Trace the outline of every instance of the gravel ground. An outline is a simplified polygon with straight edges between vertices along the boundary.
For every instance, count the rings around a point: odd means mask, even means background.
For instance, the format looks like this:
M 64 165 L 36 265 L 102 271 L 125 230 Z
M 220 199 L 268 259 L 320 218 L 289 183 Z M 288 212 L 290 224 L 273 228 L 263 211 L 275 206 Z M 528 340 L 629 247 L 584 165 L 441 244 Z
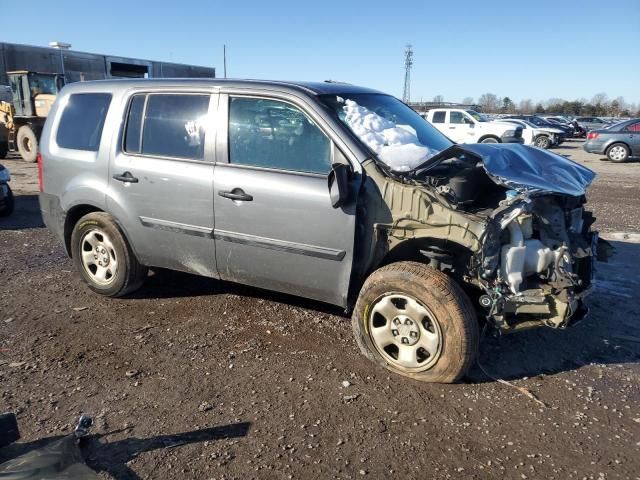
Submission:
M 96 419 L 94 434 L 82 449 L 89 465 L 106 478 L 216 479 L 247 478 L 478 478 L 615 479 L 640 478 L 640 268 L 640 163 L 612 164 L 582 151 L 579 142 L 556 150 L 596 170 L 599 175 L 588 196 L 600 228 L 618 249 L 614 259 L 600 268 L 598 286 L 590 301 L 592 316 L 566 331 L 536 330 L 482 341 L 480 364 L 463 383 L 452 385 L 419 384 L 377 369 L 359 354 L 351 335 L 350 320 L 338 310 L 322 304 L 174 272 L 157 271 L 134 297 L 116 300 L 98 297 L 85 288 L 55 238 L 42 225 L 36 200 L 37 178 L 35 167 L 12 159 L 1 162 L 11 170 L 18 206 L 12 218 L 0 220 L 0 410 L 17 412 L 23 437 L 20 443 L 0 451 L 0 462 L 30 448 L 36 440 L 67 434 L 80 413 L 91 413 Z M 508 379 L 516 388 L 499 382 L 494 378 Z

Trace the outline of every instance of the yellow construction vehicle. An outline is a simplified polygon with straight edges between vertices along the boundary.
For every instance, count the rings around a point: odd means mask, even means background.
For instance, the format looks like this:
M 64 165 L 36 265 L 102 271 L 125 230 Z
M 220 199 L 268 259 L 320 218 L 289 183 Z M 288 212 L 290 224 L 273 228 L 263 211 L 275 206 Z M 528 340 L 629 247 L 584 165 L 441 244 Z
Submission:
M 17 150 L 26 162 L 35 162 L 37 158 L 38 144 L 43 125 L 57 95 L 64 84 L 63 75 L 25 71 L 13 71 L 7 73 L 11 90 L 11 102 L 0 101 L 0 124 L 4 125 L 6 132 L 6 143 L 3 139 L 3 132 L 0 131 L 0 158 L 4 157 L 7 150 Z

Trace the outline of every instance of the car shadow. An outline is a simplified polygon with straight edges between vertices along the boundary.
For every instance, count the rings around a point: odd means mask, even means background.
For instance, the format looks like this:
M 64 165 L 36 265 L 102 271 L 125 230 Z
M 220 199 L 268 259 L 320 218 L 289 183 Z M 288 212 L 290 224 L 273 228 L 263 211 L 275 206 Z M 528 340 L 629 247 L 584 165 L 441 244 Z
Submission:
M 174 434 L 160 435 L 147 438 L 130 437 L 114 441 L 107 441 L 108 436 L 124 433 L 122 430 L 98 435 L 91 435 L 81 440 L 81 449 L 85 462 L 93 471 L 106 473 L 116 480 L 137 480 L 141 478 L 128 466 L 129 462 L 144 453 L 160 449 L 172 449 L 195 443 L 199 443 L 246 437 L 251 426 L 248 421 L 221 426 Z M 7 461 L 41 448 L 64 437 L 56 436 L 31 442 L 12 444 L 0 450 L 0 463 Z M 60 458 L 60 466 L 64 467 L 66 462 L 74 461 L 72 458 Z M 157 472 L 156 477 L 163 478 L 162 472 Z
M 15 230 L 37 228 L 42 228 L 44 225 L 40 211 L 38 199 L 38 195 L 32 194 L 20 194 L 14 193 L 15 204 L 13 213 L 5 217 L 0 217 L 0 230 Z
M 249 286 L 187 273 L 162 269 L 154 269 L 147 278 L 141 288 L 127 296 L 128 299 L 156 299 L 190 297 L 213 295 L 232 295 L 276 302 L 298 307 L 311 309 L 325 313 L 341 316 L 345 315 L 344 309 L 336 306 L 313 300 L 284 293 L 271 291 Z
M 637 309 L 640 304 L 640 279 L 636 276 L 640 265 L 640 244 L 621 241 L 610 241 L 617 251 L 608 263 L 598 262 L 595 289 L 587 301 L 591 314 L 583 321 L 564 330 L 556 330 L 544 327 L 498 337 L 485 336 L 481 345 L 479 361 L 486 372 L 493 377 L 509 380 L 574 370 L 590 364 L 640 363 L 640 316 Z M 474 383 L 492 382 L 477 364 L 469 374 L 467 380 Z

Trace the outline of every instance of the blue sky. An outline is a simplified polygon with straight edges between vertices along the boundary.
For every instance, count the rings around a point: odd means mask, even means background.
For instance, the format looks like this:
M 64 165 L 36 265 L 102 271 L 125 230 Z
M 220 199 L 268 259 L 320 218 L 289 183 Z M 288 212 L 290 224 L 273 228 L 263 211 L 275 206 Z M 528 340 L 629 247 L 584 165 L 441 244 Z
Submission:
M 214 66 L 222 77 L 222 44 L 227 44 L 229 77 L 304 80 L 333 79 L 373 87 L 401 97 L 404 77 L 403 50 L 408 42 L 414 46 L 415 65 L 412 74 L 412 100 L 430 100 L 439 93 L 449 102 L 490 92 L 517 100 L 529 97 L 535 101 L 558 97 L 572 100 L 605 91 L 611 98 L 622 96 L 629 102 L 640 102 L 640 0 L 594 1 L 537 0 L 532 2 L 502 1 L 349 1 L 241 1 L 229 2 L 194 0 L 178 2 L 174 0 L 135 1 L 111 0 L 103 2 L 59 0 L 53 3 L 36 1 L 5 2 L 2 17 L 6 19 L 26 18 L 28 21 L 3 21 L 2 41 L 40 45 L 56 40 L 72 43 L 74 50 Z

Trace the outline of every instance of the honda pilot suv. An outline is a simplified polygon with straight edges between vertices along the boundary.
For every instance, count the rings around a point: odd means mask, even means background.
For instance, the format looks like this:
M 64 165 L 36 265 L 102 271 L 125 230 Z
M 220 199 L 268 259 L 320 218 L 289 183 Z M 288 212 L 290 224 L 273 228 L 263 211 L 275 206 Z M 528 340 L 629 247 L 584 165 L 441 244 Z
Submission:
M 516 144 L 455 144 L 392 95 L 345 84 L 207 80 L 124 80 L 75 83 L 63 88 L 43 128 L 40 163 L 40 206 L 45 223 L 59 238 L 89 288 L 102 295 L 121 298 L 142 285 L 150 268 L 167 268 L 291 294 L 337 305 L 352 313 L 353 330 L 359 347 L 368 358 L 392 371 L 421 381 L 454 382 L 466 373 L 476 355 L 483 324 L 505 333 L 535 326 L 563 328 L 587 314 L 583 301 L 591 288 L 599 236 L 590 229 L 595 219 L 585 208 L 585 190 L 595 177 L 592 171 L 556 154 Z

